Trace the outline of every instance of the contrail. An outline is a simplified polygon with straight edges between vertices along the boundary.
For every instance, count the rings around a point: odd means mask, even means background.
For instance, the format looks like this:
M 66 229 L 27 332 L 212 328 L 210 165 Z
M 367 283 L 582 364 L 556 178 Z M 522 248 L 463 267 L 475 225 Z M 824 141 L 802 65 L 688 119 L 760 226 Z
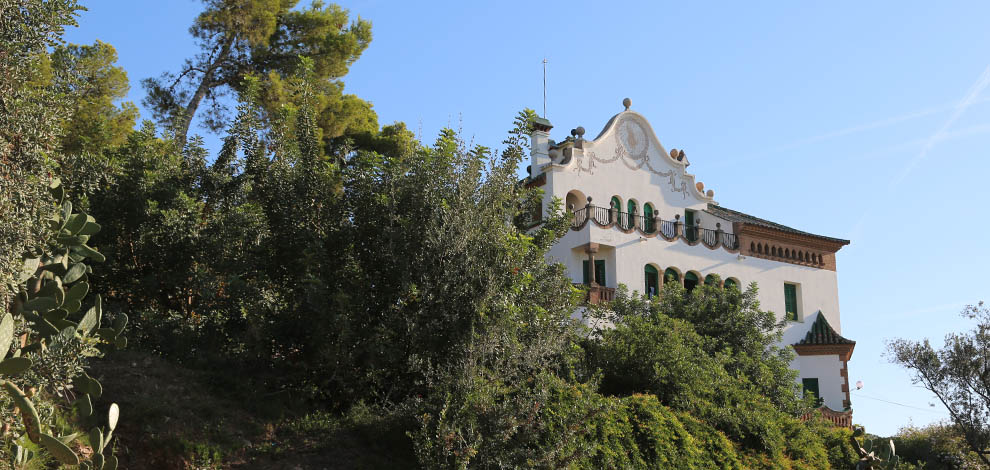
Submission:
M 948 103 L 942 105 L 921 110 L 914 111 L 903 114 L 829 132 L 767 149 L 759 155 L 755 155 L 751 158 L 733 159 L 737 162 L 763 160 L 768 158 L 771 154 L 800 147 L 817 142 L 847 135 L 885 127 L 923 117 L 955 109 L 959 104 Z M 990 98 L 983 98 L 974 101 L 971 105 L 986 102 L 990 102 Z
M 892 191 L 918 164 L 926 158 L 933 147 L 944 137 L 948 130 L 963 114 L 970 106 L 977 102 L 978 97 L 990 83 L 990 66 L 988 66 L 969 90 L 962 100 L 956 105 L 952 114 L 938 130 L 928 138 L 917 156 L 908 162 L 894 179 L 892 179 L 888 189 Z
M 978 97 L 990 83 L 990 66 L 987 66 L 965 95 L 955 106 L 952 114 L 935 133 L 925 139 L 921 150 L 918 155 L 908 162 L 896 176 L 889 183 L 885 197 L 889 198 L 895 189 L 912 170 L 926 158 L 931 150 L 937 143 L 953 136 L 948 130 L 963 114 L 968 108 L 979 101 Z M 867 221 L 868 211 L 864 211 L 849 231 L 850 235 L 858 235 Z
M 869 123 L 838 130 L 808 138 L 774 149 L 775 150 L 781 150 L 788 149 L 820 141 L 877 128 L 884 127 L 898 123 L 941 112 L 952 108 L 952 105 L 941 106 L 913 112 L 876 121 Z

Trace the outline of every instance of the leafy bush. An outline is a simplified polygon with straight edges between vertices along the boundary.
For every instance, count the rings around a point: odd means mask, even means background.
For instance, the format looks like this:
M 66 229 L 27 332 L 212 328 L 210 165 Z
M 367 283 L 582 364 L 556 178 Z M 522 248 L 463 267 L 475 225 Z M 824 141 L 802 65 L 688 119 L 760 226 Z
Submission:
M 787 367 L 790 355 L 775 345 L 780 330 L 771 313 L 759 311 L 754 286 L 745 292 L 700 285 L 691 294 L 673 283 L 668 283 L 659 299 L 632 296 L 621 287 L 614 301 L 593 310 L 592 314 L 609 319 L 616 327 L 601 331 L 586 340 L 587 373 L 601 372 L 603 393 L 619 396 L 641 393 L 655 394 L 661 403 L 706 421 L 747 447 L 780 456 L 788 446 L 785 431 L 803 402 L 798 398 L 793 371 Z
M 922 427 L 909 426 L 899 430 L 897 434 L 891 437 L 896 446 L 897 452 L 902 462 L 912 463 L 928 470 L 961 470 L 983 468 L 982 463 L 977 455 L 972 452 L 959 430 L 947 423 L 937 423 Z

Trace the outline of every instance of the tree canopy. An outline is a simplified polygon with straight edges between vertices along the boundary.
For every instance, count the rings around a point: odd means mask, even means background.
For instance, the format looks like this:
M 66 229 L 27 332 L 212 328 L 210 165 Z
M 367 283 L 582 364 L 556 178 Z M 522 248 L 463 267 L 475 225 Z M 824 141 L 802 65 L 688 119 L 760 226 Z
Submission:
M 950 334 L 945 337 L 944 346 L 939 349 L 932 347 L 928 340 L 918 341 L 899 339 L 888 344 L 888 351 L 892 361 L 910 370 L 913 376 L 913 381 L 933 393 L 948 411 L 952 422 L 961 433 L 970 449 L 986 466 L 990 466 L 990 379 L 990 310 L 981 302 L 976 305 L 967 306 L 961 314 L 975 321 L 973 329 L 967 332 Z
M 296 8 L 299 0 L 204 0 L 204 10 L 195 20 L 189 30 L 202 51 L 186 60 L 178 72 L 166 72 L 161 77 L 145 79 L 143 83 L 148 93 L 145 104 L 154 111 L 155 118 L 172 128 L 179 145 L 185 144 L 190 124 L 204 103 L 207 107 L 203 121 L 207 129 L 217 131 L 223 129 L 229 119 L 224 97 L 243 91 L 241 84 L 246 76 L 253 75 L 265 81 L 264 105 L 270 114 L 278 114 L 294 88 L 287 80 L 300 70 L 300 56 L 311 60 L 314 79 L 310 85 L 319 96 L 314 111 L 326 139 L 332 139 L 349 133 L 378 132 L 377 118 L 368 103 L 352 95 L 345 95 L 340 80 L 371 42 L 371 23 L 363 19 L 350 20 L 348 11 L 337 5 L 314 1 L 308 8 Z

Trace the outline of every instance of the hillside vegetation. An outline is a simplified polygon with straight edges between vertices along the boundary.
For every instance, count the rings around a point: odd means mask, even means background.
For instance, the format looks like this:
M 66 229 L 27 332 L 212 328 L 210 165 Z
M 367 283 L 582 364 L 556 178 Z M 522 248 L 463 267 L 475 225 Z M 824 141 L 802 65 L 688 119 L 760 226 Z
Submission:
M 76 362 L 52 364 L 60 379 L 37 394 L 53 404 L 46 428 L 66 439 L 89 468 L 108 468 L 92 450 L 110 440 L 70 435 L 71 425 L 115 427 L 100 419 L 87 420 L 64 395 L 94 389 L 78 377 L 100 381 L 103 400 L 118 403 L 121 417 L 111 447 L 122 468 L 438 468 L 847 469 L 856 466 L 848 431 L 797 418 L 812 409 L 813 398 L 803 398 L 788 365 L 792 352 L 776 346 L 782 326 L 756 302 L 756 289 L 668 286 L 652 301 L 620 290 L 614 302 L 591 310 L 617 327 L 593 333 L 570 317 L 584 295 L 545 254 L 571 224 L 558 200 L 534 225 L 532 205 L 541 195 L 519 184 L 517 170 L 528 155 L 531 110 L 520 112 L 498 148 L 466 145 L 456 132 L 444 129 L 432 142 L 419 142 L 402 122 L 380 127 L 369 104 L 342 92 L 341 78 L 371 40 L 370 22 L 349 19 L 346 9 L 318 2 L 306 8 L 285 0 L 207 0 L 191 31 L 204 47 L 180 72 L 144 82 L 158 122 L 135 123 L 134 105 L 120 102 L 128 83 L 110 44 L 61 45 L 54 42 L 77 8 L 72 0 L 0 0 L 3 45 L 20 36 L 36 42 L 16 54 L 0 49 L 0 57 L 25 76 L 0 98 L 3 226 L 3 306 L 21 326 L 33 318 L 18 302 L 37 296 L 22 281 L 23 262 L 43 255 L 52 265 L 78 241 L 106 262 L 87 270 L 87 290 L 99 293 L 107 316 L 101 331 L 84 319 L 66 335 L 88 347 Z M 78 240 L 79 230 L 44 236 L 66 200 L 101 229 Z M 224 135 L 223 148 L 213 156 L 189 129 L 197 108 L 217 99 L 203 123 Z M 1 453 L 16 468 L 48 468 L 62 449 L 33 446 L 37 459 L 31 466 Z M 24 427 L 6 428 L 14 419 L 5 394 L 5 450 L 27 445 Z M 34 106 L 12 113 L 10 95 Z M 15 25 L 5 21 L 14 10 L 25 17 Z

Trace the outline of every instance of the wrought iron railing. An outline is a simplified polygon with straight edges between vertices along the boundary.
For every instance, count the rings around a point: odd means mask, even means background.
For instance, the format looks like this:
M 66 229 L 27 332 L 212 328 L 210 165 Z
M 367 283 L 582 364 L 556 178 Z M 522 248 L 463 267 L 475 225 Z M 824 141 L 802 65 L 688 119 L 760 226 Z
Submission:
M 681 238 L 692 244 L 699 242 L 712 249 L 721 246 L 730 250 L 738 249 L 738 240 L 735 234 L 722 231 L 721 228 L 715 229 L 704 228 L 699 226 L 686 226 L 678 220 L 665 220 L 658 217 L 648 217 L 589 204 L 583 208 L 577 209 L 573 211 L 572 229 L 579 230 L 591 220 L 598 226 L 609 227 L 617 226 L 624 231 L 637 230 L 645 235 L 653 235 L 657 234 L 668 240 Z

